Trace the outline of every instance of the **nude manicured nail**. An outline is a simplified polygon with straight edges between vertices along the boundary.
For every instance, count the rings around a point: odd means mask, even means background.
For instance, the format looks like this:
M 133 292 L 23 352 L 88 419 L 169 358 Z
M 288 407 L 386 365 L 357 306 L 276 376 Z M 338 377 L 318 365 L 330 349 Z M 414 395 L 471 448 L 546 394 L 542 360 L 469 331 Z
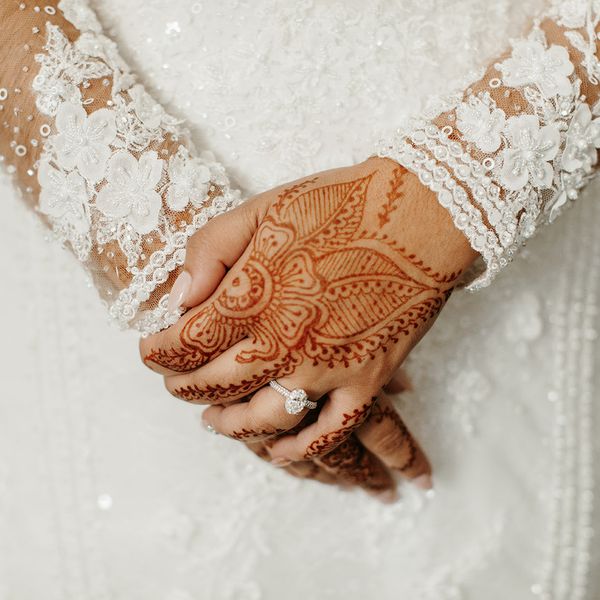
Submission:
M 218 435 L 218 433 L 212 425 L 202 417 L 201 421 L 203 426 L 205 430 L 212 434 L 217 435 Z
M 421 489 L 426 490 L 431 490 L 433 487 L 433 481 L 431 475 L 427 474 L 424 474 L 412 480 L 413 484 Z
M 171 290 L 167 308 L 168 312 L 175 312 L 181 307 L 191 287 L 192 281 L 192 277 L 187 271 L 183 271 L 177 278 Z
M 289 466 L 292 462 L 292 461 L 288 459 L 283 457 L 272 459 L 271 464 L 274 466 L 279 468 L 283 468 Z
M 391 489 L 383 492 L 377 495 L 377 498 L 382 502 L 386 504 L 391 504 L 396 502 L 400 498 L 398 493 L 395 489 Z

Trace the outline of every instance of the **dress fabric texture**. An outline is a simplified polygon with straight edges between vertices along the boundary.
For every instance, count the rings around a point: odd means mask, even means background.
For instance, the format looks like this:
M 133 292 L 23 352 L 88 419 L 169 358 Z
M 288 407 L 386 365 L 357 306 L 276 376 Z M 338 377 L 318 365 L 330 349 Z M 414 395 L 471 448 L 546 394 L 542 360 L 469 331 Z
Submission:
M 600 593 L 595 576 L 600 549 L 594 537 L 596 464 L 600 258 L 598 184 L 589 184 L 574 207 L 541 232 L 491 286 L 476 294 L 457 293 L 407 363 L 414 390 L 399 397 L 398 407 L 432 459 L 436 493 L 425 495 L 404 485 L 398 505 L 382 506 L 366 496 L 296 481 L 261 463 L 242 446 L 204 433 L 194 408 L 170 400 L 155 377 L 137 364 L 136 336 L 108 329 L 104 311 L 74 258 L 50 242 L 5 181 L 2 188 L 8 217 L 0 222 L 5 274 L 3 285 L 4 342 L 1 353 L 4 400 L 0 408 L 0 598 L 222 600 L 287 598 L 544 599 L 595 599 Z M 414 1 L 335 2 L 222 1 L 94 0 L 93 4 L 105 29 L 149 91 L 174 114 L 186 118 L 199 148 L 211 148 L 243 197 L 319 170 L 363 160 L 401 123 L 422 112 L 429 97 L 453 92 L 528 29 L 530 17 L 544 5 L 539 1 Z

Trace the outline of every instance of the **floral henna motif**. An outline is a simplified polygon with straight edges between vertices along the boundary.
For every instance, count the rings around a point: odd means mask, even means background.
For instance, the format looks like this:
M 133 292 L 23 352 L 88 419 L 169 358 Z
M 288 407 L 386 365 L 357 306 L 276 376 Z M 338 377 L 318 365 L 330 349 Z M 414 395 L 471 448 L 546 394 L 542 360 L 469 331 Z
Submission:
M 240 364 L 262 361 L 271 366 L 277 361 L 276 376 L 291 372 L 305 361 L 334 367 L 339 364 L 346 367 L 371 359 L 436 316 L 444 304 L 456 274 L 444 275 L 434 272 L 413 254 L 373 228 L 365 214 L 369 188 L 375 172 L 357 180 L 318 186 L 318 179 L 307 180 L 284 191 L 273 205 L 254 236 L 250 255 L 214 300 L 189 318 L 181 333 L 178 347 L 150 353 L 145 360 L 176 371 L 190 371 L 219 355 L 242 339 L 251 339 L 252 349 L 239 352 L 236 359 Z M 192 400 L 212 395 L 232 398 L 265 384 L 266 376 L 238 383 L 224 389 L 191 387 L 182 391 L 181 397 Z M 388 194 L 387 213 L 400 198 L 400 183 L 393 181 L 393 191 Z
M 324 455 L 330 452 L 348 438 L 352 431 L 364 423 L 368 416 L 377 398 L 373 397 L 369 403 L 365 403 L 361 408 L 356 408 L 351 413 L 343 415 L 342 427 L 334 432 L 324 434 L 309 445 L 304 455 L 304 459 L 309 460 L 315 457 Z
M 147 363 L 155 363 L 176 372 L 187 372 L 193 370 L 202 364 L 215 357 L 245 337 L 244 331 L 240 329 L 234 331 L 231 327 L 230 319 L 225 318 L 215 310 L 213 305 L 209 305 L 206 309 L 195 315 L 196 328 L 200 330 L 205 326 L 207 334 L 195 345 L 185 344 L 184 335 L 180 335 L 182 345 L 166 350 L 161 348 L 152 351 L 143 359 Z M 222 322 L 218 324 L 213 320 L 221 318 Z M 227 336 L 223 337 L 223 332 L 227 332 Z M 215 337 L 220 333 L 221 337 Z

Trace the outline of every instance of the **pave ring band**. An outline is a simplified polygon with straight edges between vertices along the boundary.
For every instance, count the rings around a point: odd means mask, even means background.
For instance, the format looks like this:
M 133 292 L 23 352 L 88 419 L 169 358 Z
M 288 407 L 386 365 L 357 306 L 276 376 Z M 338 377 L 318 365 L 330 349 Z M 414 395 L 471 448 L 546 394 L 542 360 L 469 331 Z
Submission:
M 285 398 L 285 409 L 288 414 L 292 415 L 296 415 L 302 412 L 306 408 L 310 410 L 317 408 L 318 404 L 308 399 L 308 395 L 305 390 L 299 388 L 290 391 L 275 380 L 272 380 L 269 385 L 277 392 Z

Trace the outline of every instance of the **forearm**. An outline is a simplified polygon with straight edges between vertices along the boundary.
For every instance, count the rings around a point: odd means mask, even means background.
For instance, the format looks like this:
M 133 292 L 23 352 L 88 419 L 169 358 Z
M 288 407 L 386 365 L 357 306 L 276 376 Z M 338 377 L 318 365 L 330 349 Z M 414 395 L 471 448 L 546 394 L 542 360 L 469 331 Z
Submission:
M 103 36 L 93 14 L 83 2 L 46 2 L 43 7 L 11 1 L 4 2 L 0 10 L 0 80 L 5 86 L 0 94 L 4 121 L 0 133 L 0 151 L 25 200 L 36 210 L 91 273 L 102 298 L 109 304 L 111 315 L 122 325 L 134 326 L 146 333 L 158 330 L 177 318 L 166 311 L 170 284 L 183 263 L 187 239 L 210 218 L 233 205 L 239 196 L 231 191 L 223 168 L 210 156 L 197 157 L 179 123 L 154 102 L 136 82 L 111 41 Z
M 452 98 L 440 100 L 437 111 L 415 120 L 382 148 L 381 154 L 395 159 L 419 176 L 421 182 L 436 194 L 439 202 L 450 214 L 456 227 L 464 232 L 474 249 L 485 258 L 487 272 L 472 285 L 473 289 L 485 285 L 509 262 L 523 244 L 543 225 L 555 219 L 592 177 L 597 168 L 597 150 L 600 146 L 599 126 L 592 111 L 599 96 L 596 36 L 599 18 L 593 13 L 577 15 L 575 5 L 565 8 L 566 15 L 559 12 L 563 4 L 558 3 L 526 37 L 512 42 L 513 48 L 492 61 L 479 80 Z

